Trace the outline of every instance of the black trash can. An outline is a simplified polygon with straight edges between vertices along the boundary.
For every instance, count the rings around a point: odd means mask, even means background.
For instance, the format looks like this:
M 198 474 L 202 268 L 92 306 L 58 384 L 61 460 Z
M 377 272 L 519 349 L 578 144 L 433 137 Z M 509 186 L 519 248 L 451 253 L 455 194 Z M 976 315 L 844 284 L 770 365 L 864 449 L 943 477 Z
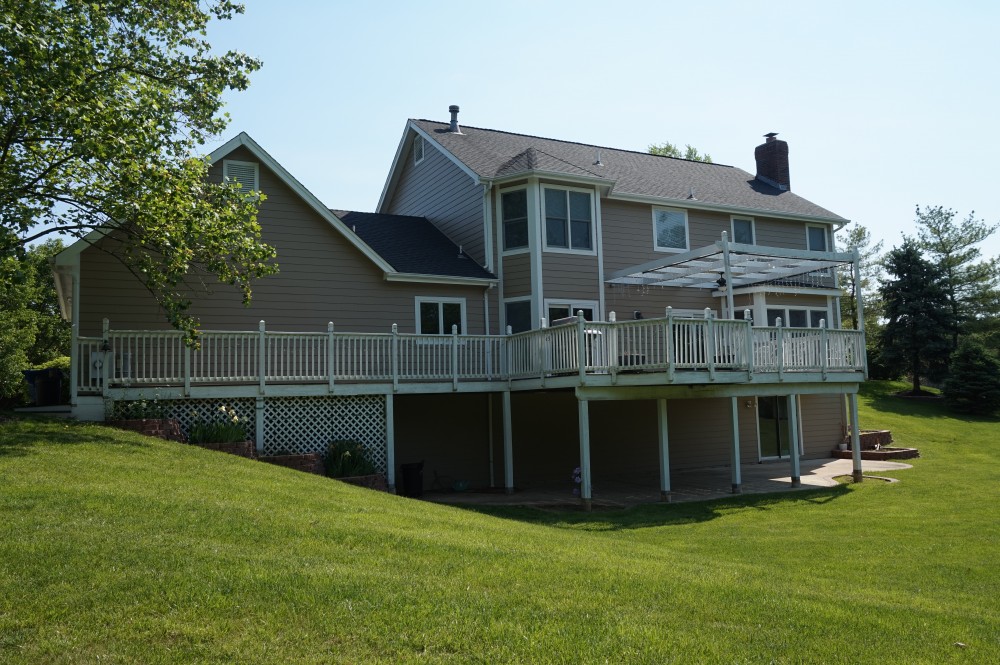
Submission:
M 414 498 L 420 498 L 423 494 L 423 473 L 424 461 L 401 464 L 402 492 L 403 496 Z

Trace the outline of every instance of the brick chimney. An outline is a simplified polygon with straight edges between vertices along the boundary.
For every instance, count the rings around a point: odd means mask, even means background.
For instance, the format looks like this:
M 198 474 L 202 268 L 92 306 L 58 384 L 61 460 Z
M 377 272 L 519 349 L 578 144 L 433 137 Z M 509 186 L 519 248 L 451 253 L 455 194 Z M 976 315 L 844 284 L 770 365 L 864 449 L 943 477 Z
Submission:
M 788 153 L 788 146 L 787 142 L 776 139 L 777 133 L 772 132 L 765 135 L 765 142 L 755 148 L 755 155 L 757 171 L 756 178 L 765 183 L 784 191 L 790 191 L 790 183 Z

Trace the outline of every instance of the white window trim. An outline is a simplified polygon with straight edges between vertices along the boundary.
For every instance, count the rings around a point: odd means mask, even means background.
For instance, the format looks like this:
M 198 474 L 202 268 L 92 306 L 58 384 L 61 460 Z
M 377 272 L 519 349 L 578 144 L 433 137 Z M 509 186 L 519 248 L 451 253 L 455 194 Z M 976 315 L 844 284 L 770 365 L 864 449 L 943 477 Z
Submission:
M 237 160 L 223 159 L 223 178 L 225 182 L 240 182 L 236 180 L 230 180 L 227 174 L 229 169 L 229 165 L 233 165 L 253 168 L 254 177 L 254 181 L 250 191 L 260 191 L 259 163 Z
M 495 214 L 498 221 L 498 244 L 500 248 L 501 256 L 510 256 L 529 253 L 531 249 L 531 198 L 528 185 L 525 184 L 506 188 L 499 189 L 496 197 Z M 506 249 L 504 234 L 505 226 L 502 204 L 504 194 L 519 190 L 525 190 L 527 198 L 527 213 L 526 222 L 528 234 L 528 245 L 512 249 Z
M 556 185 L 542 184 L 540 194 L 541 216 L 540 224 L 542 229 L 543 250 L 547 253 L 558 253 L 593 256 L 597 254 L 596 247 L 596 223 L 595 192 L 591 189 Z M 591 249 L 581 249 L 569 247 L 549 246 L 547 240 L 547 214 L 545 208 L 545 189 L 567 192 L 571 191 L 589 194 L 591 212 L 590 231 Z M 569 218 L 568 200 L 567 203 L 567 242 L 572 245 L 571 222 Z
M 421 163 L 425 159 L 426 151 L 425 139 L 421 136 L 418 135 L 414 138 L 412 151 L 413 153 L 413 165 L 415 166 Z M 418 155 L 418 145 L 419 147 L 419 158 Z
M 757 239 L 755 223 L 755 218 L 743 215 L 731 215 L 731 226 L 730 231 L 731 235 L 730 238 L 731 242 L 737 242 L 735 230 L 735 221 L 738 220 L 749 221 L 751 226 L 752 242 L 749 244 L 757 245 Z
M 594 316 L 594 321 L 603 321 L 603 315 L 599 308 L 598 300 L 583 300 L 560 298 L 543 299 L 543 310 L 549 326 L 553 323 L 548 319 L 548 314 L 550 307 L 557 306 L 566 306 L 570 308 L 571 316 L 575 317 L 578 310 L 584 308 L 593 310 Z
M 651 206 L 652 231 L 654 252 L 677 253 L 685 252 L 690 250 L 690 235 L 688 210 L 681 208 L 662 206 Z M 662 247 L 658 245 L 656 218 L 656 212 L 659 210 L 675 212 L 681 212 L 684 216 L 685 248 L 680 248 Z
M 826 326 L 829 330 L 833 328 L 832 322 L 830 316 L 830 307 L 812 306 L 782 305 L 766 305 L 764 312 L 766 325 L 771 325 L 767 320 L 767 310 L 783 310 L 782 323 L 782 328 L 790 328 L 789 323 L 789 311 L 804 311 L 806 314 L 806 320 L 809 325 L 804 328 L 795 327 L 796 330 L 815 329 L 819 329 L 812 326 L 811 315 L 812 312 L 822 312 L 826 321 Z
M 415 330 L 417 334 L 424 334 L 431 335 L 434 333 L 423 333 L 421 329 L 421 315 L 420 311 L 422 303 L 449 304 L 459 304 L 461 309 L 461 329 L 460 334 L 468 334 L 466 298 L 426 296 L 415 296 Z M 450 329 L 444 332 L 443 315 L 443 308 L 439 308 L 439 324 L 442 330 L 441 335 L 451 335 Z
M 805 224 L 805 238 L 807 251 L 816 251 L 831 252 L 830 245 L 831 240 L 828 227 L 824 225 L 816 224 Z M 823 249 L 817 250 L 810 247 L 809 232 L 809 228 L 818 228 L 824 231 L 824 244 L 827 246 Z

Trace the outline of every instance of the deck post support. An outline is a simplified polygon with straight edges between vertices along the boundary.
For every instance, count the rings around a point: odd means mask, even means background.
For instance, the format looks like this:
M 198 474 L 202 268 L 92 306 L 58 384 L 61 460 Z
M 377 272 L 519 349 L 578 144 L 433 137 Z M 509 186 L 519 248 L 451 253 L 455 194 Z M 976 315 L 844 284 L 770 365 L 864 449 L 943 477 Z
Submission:
M 386 441 L 387 484 L 389 492 L 396 493 L 395 465 L 395 447 L 394 424 L 394 394 L 390 392 L 385 395 Z
M 329 321 L 327 331 L 327 362 L 328 384 L 328 391 L 332 394 L 335 388 L 335 329 L 334 322 Z
M 458 391 L 459 375 L 459 359 L 458 326 L 453 324 L 451 331 L 451 358 L 452 380 L 452 387 L 453 391 Z
M 862 294 L 859 285 L 861 284 L 860 265 L 860 252 L 856 247 L 853 251 L 853 260 L 852 264 L 854 276 L 854 282 L 857 293 L 855 297 L 856 305 L 856 329 L 862 333 L 862 339 L 863 341 L 866 333 L 865 329 L 864 308 Z M 868 379 L 868 366 L 866 348 L 866 344 L 862 341 L 861 345 L 861 355 L 863 374 L 864 378 Z
M 586 381 L 587 364 L 587 348 L 586 341 L 585 318 L 582 310 L 578 310 L 577 315 L 577 331 L 578 353 L 578 372 L 581 385 L 585 385 Z
M 584 510 L 588 511 L 592 510 L 592 493 L 589 428 L 589 402 L 585 399 L 578 399 L 579 432 L 580 452 L 581 484 L 580 490 L 581 500 Z
M 183 353 L 183 393 L 185 397 L 190 396 L 191 392 L 192 355 L 191 347 L 185 343 Z
M 727 232 L 723 230 L 721 238 L 721 244 L 723 255 L 723 260 L 725 287 L 725 293 L 727 309 L 727 319 L 735 319 L 734 299 L 733 292 L 734 285 L 732 284 L 731 263 L 728 236 Z
M 706 321 L 706 341 L 704 349 L 710 381 L 715 381 L 716 377 L 716 370 L 715 353 L 717 348 L 716 343 L 714 322 L 711 309 L 706 307 L 703 314 Z
M 739 410 L 738 398 L 731 397 L 732 440 L 731 457 L 731 470 L 732 494 L 742 494 L 740 443 L 739 428 Z
M 106 399 L 108 395 L 109 384 L 109 380 L 111 376 L 110 366 L 114 358 L 110 342 L 110 322 L 108 318 L 102 319 L 102 342 L 101 346 L 102 356 L 101 376 L 102 396 Z
M 669 451 L 669 433 L 667 403 L 667 399 L 659 398 L 657 402 L 658 437 L 659 449 L 660 477 L 660 496 L 662 501 L 671 501 L 672 495 L 670 474 Z
M 783 331 L 782 320 L 779 316 L 776 321 L 776 354 L 777 370 L 779 383 L 784 380 L 784 338 Z
M 788 404 L 788 408 L 790 435 L 791 487 L 796 488 L 801 486 L 800 469 L 799 440 L 799 419 L 798 400 L 796 394 L 791 394 L 787 396 Z
M 502 394 L 503 428 L 504 464 L 504 486 L 506 494 L 513 494 L 514 489 L 513 472 L 512 445 L 511 395 L 509 390 L 505 390 Z
M 668 383 L 673 383 L 675 372 L 675 355 L 676 355 L 672 306 L 668 306 L 665 311 L 667 323 L 666 325 L 667 363 L 668 363 L 667 372 Z
M 258 456 L 263 455 L 264 451 L 265 417 L 265 402 L 263 397 L 259 396 L 255 398 L 255 446 Z
M 863 481 L 862 460 L 861 456 L 860 433 L 857 397 L 857 393 L 849 393 L 848 398 L 850 413 L 851 444 L 853 467 L 852 476 L 854 482 L 859 483 Z
M 394 392 L 398 390 L 399 384 L 399 349 L 398 326 L 397 322 L 391 325 L 391 333 L 390 356 L 393 390 Z
M 267 356 L 265 320 L 260 320 L 258 328 L 258 363 L 259 385 L 259 394 L 265 394 L 266 366 Z

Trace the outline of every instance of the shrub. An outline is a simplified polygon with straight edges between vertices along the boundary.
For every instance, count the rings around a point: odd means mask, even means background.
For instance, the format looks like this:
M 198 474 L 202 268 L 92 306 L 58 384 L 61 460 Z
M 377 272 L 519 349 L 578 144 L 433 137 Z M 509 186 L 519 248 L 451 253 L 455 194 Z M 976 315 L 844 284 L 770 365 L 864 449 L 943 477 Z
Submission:
M 200 415 L 188 430 L 188 441 L 193 444 L 206 443 L 233 443 L 247 440 L 246 428 L 233 407 L 221 406 L 219 409 L 221 420 L 210 422 L 201 421 Z
M 989 415 L 1000 409 L 1000 362 L 979 342 L 969 339 L 964 339 L 951 357 L 950 374 L 943 387 L 943 391 L 946 403 L 952 410 L 963 413 Z
M 335 440 L 329 444 L 326 459 L 327 476 L 334 478 L 370 475 L 375 474 L 375 468 L 368 458 L 366 452 L 360 443 L 350 440 Z
M 152 399 L 124 400 L 115 401 L 111 400 L 105 400 L 105 416 L 106 420 L 160 419 L 165 417 L 165 406 L 157 397 Z

